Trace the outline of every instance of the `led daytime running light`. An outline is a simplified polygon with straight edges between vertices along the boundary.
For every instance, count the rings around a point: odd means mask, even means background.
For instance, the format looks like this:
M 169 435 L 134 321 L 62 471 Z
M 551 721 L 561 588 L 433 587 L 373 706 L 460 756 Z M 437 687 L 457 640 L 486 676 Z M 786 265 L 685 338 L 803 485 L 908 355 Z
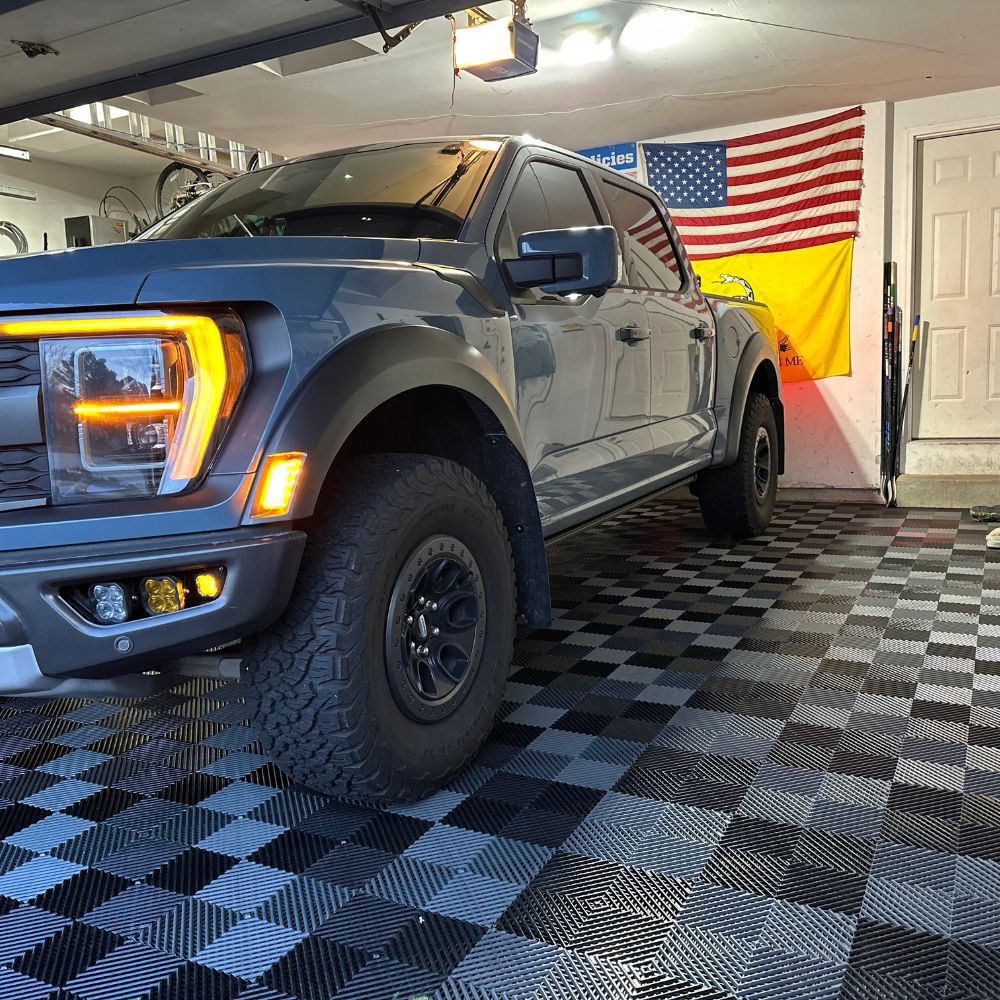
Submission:
M 80 402 L 74 405 L 74 413 L 79 417 L 114 417 L 118 416 L 127 417 L 135 415 L 176 413 L 181 410 L 181 402 L 176 400 L 153 401 L 136 403 L 110 403 Z

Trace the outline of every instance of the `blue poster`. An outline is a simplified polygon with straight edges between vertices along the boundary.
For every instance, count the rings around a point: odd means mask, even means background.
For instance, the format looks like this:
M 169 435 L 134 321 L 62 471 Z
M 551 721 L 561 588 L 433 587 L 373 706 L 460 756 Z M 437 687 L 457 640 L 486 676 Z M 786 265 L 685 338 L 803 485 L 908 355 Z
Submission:
M 578 153 L 604 166 L 621 171 L 636 171 L 638 166 L 637 143 L 621 143 L 617 144 L 579 150 Z

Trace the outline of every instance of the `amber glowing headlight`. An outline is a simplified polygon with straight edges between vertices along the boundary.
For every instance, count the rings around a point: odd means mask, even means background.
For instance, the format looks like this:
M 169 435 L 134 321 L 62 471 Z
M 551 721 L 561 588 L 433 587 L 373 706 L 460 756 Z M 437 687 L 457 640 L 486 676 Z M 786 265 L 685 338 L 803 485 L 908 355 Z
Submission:
M 180 493 L 197 482 L 213 457 L 247 381 L 248 364 L 242 328 L 234 314 L 211 315 L 153 315 L 63 318 L 0 323 L 0 338 L 40 338 L 42 393 L 52 494 L 54 503 L 87 502 L 102 499 L 140 498 Z

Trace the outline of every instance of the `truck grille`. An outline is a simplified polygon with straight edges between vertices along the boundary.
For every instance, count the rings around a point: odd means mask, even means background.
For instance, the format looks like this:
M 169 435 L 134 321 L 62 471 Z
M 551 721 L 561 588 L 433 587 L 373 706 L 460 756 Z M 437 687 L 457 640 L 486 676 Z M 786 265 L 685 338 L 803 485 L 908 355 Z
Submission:
M 23 386 L 40 385 L 40 360 L 37 342 L 12 341 L 7 343 L 0 343 L 0 389 L 9 386 Z
M 0 425 L 0 511 L 47 503 L 50 498 L 50 484 L 47 451 L 41 440 L 41 419 L 35 433 L 25 437 L 4 435 L 4 427 Z M 3 414 L 5 394 L 9 402 L 13 403 L 12 395 L 23 395 L 24 389 L 40 385 L 40 360 L 37 342 L 29 341 L 0 342 L 0 418 Z
M 45 445 L 31 445 L 0 448 L 0 510 L 32 502 L 43 502 L 49 500 L 50 490 L 48 460 Z

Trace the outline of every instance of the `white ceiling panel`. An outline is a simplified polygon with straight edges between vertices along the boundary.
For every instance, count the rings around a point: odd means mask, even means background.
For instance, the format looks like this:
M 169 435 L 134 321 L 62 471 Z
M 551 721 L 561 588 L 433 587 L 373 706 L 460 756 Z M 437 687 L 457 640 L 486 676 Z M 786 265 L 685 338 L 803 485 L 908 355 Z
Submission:
M 418 30 L 387 55 L 370 21 L 344 2 L 321 0 L 15 0 L 16 10 L 0 2 L 0 121 L 78 103 L 69 88 L 91 88 L 123 107 L 288 155 L 395 137 L 451 134 L 525 132 L 573 148 L 721 126 L 878 100 L 896 100 L 1000 85 L 996 40 L 1000 35 L 1000 4 L 995 0 L 544 0 L 528 0 L 528 13 L 541 39 L 538 74 L 491 85 L 465 73 L 457 80 L 452 100 L 451 27 L 440 14 L 457 6 L 454 0 L 391 0 L 390 23 L 427 18 Z M 26 36 L 51 43 L 61 54 L 30 60 L 4 40 Z M 593 58 L 574 58 L 564 41 L 582 28 L 592 33 Z M 492 2 L 486 10 L 505 17 L 510 5 Z
M 378 51 L 366 56 L 356 48 L 340 58 L 332 45 L 327 66 L 318 57 L 303 64 L 303 71 L 279 77 L 254 66 L 187 81 L 204 95 L 158 106 L 157 115 L 289 155 L 400 136 L 524 132 L 573 148 L 728 125 L 878 100 L 898 100 L 1000 84 L 1000 62 L 994 53 L 1000 32 L 1000 4 L 993 0 L 776 0 L 528 0 L 528 13 L 541 40 L 538 74 L 491 85 L 465 73 L 458 80 L 452 105 L 451 30 L 444 18 L 430 19 L 388 55 L 382 53 L 379 39 L 364 35 L 357 41 Z M 593 60 L 576 61 L 562 48 L 567 37 L 583 28 L 599 43 Z M 510 6 L 492 2 L 486 10 L 503 17 Z
M 373 23 L 356 0 L 141 0 L 0 0 L 0 123 L 120 96 L 126 92 L 147 91 L 212 72 L 286 56 L 371 32 Z M 388 27 L 461 8 L 455 0 L 370 0 Z M 46 45 L 57 52 L 29 58 L 13 40 Z

